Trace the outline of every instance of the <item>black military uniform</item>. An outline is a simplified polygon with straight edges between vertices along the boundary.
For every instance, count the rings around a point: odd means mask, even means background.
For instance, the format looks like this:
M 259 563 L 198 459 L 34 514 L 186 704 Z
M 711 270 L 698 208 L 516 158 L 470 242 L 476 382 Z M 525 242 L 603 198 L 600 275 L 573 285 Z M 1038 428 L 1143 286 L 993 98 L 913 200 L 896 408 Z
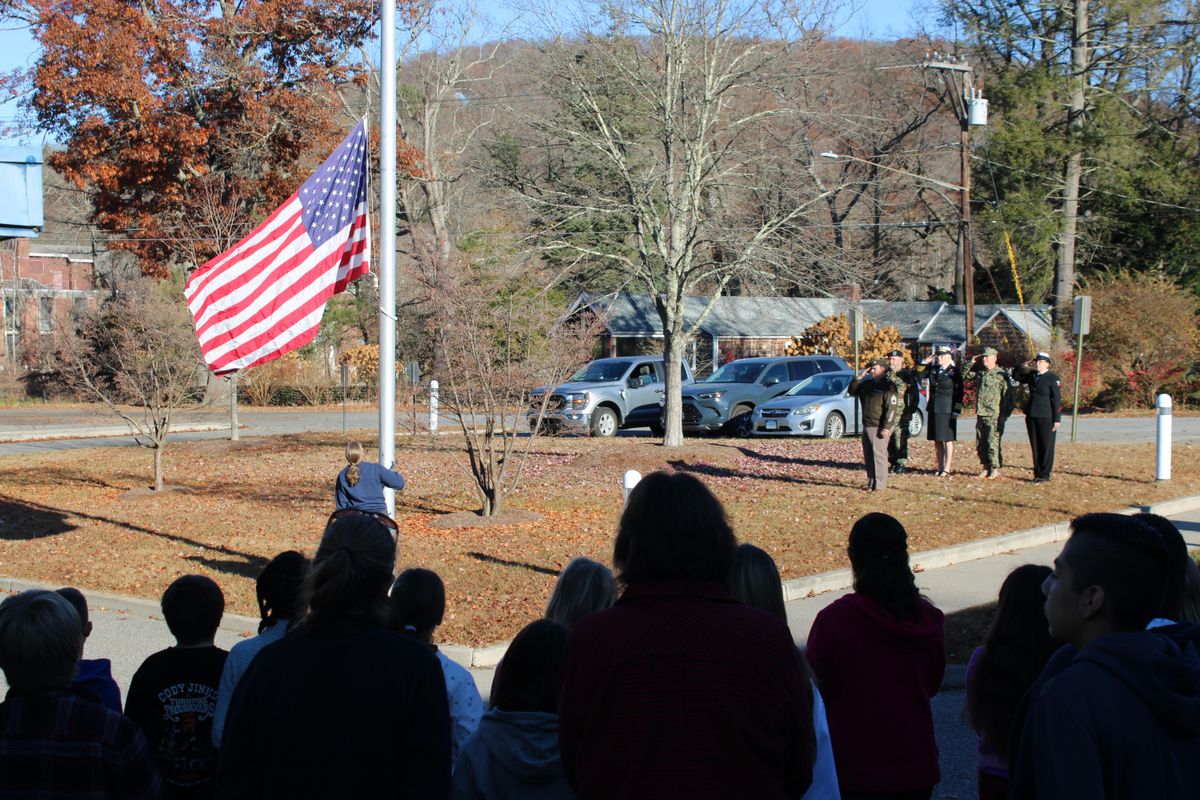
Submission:
M 1026 424 L 1032 450 L 1034 482 L 1041 483 L 1050 480 L 1053 465 L 1056 434 L 1056 427 L 1061 423 L 1061 392 L 1059 376 L 1049 370 L 1039 374 L 1036 369 L 1028 366 L 1020 366 L 1013 370 L 1014 377 L 1030 387 L 1029 397 L 1025 408 Z M 1045 361 L 1048 367 L 1052 362 L 1049 355 L 1040 351 L 1034 361 Z
M 929 381 L 929 397 L 927 405 L 928 428 L 927 438 L 932 441 L 952 442 L 957 440 L 956 422 L 963 409 L 964 385 L 962 376 L 958 368 L 952 363 L 944 368 L 936 364 L 925 366 L 925 371 Z M 938 348 L 938 353 L 949 352 L 949 348 Z
M 884 434 L 893 431 L 900 415 L 900 406 L 896 387 L 884 372 L 876 379 L 863 374 L 853 379 L 848 388 L 849 393 L 860 400 L 863 420 L 862 437 L 864 464 L 868 481 L 867 488 L 873 491 L 886 489 L 887 473 L 887 446 L 890 436 Z M 876 366 L 887 367 L 886 362 L 877 358 L 868 364 L 868 370 Z

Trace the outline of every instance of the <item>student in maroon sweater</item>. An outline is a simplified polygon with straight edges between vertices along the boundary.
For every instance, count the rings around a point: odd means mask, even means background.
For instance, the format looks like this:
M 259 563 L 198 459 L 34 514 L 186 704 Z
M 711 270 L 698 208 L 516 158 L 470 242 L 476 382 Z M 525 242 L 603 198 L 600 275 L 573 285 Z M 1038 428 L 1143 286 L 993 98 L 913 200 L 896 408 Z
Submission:
M 659 472 L 645 477 L 631 493 L 616 536 L 613 561 L 626 588 L 614 607 L 583 617 L 570 632 L 559 719 L 560 751 L 567 778 L 579 798 L 754 798 L 760 800 L 801 797 L 811 782 L 814 750 L 811 703 L 798 654 L 785 622 L 769 613 L 743 605 L 727 595 L 723 585 L 733 562 L 737 542 L 719 502 L 699 480 L 687 474 Z
M 890 798 L 897 800 L 925 800 L 940 779 L 930 704 L 942 681 L 945 659 L 942 613 L 920 595 L 908 563 L 906 530 L 893 516 L 874 512 L 857 521 L 850 532 L 848 552 L 854 575 L 855 592 L 839 599 L 818 614 L 809 633 L 806 654 L 824 698 L 843 800 Z

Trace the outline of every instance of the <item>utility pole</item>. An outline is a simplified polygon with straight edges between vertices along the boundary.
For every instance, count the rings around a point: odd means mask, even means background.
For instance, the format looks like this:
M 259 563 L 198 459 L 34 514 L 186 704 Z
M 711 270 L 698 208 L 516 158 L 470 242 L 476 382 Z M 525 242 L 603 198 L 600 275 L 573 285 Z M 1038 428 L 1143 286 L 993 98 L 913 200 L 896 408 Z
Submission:
M 1074 0 L 1074 15 L 1072 33 L 1072 76 L 1068 115 L 1068 141 L 1070 148 L 1064 176 L 1063 218 L 1056 256 L 1054 303 L 1052 311 L 1055 325 L 1061 321 L 1062 310 L 1072 302 L 1075 278 L 1075 258 L 1080 185 L 1082 172 L 1082 137 L 1086 104 L 1086 81 L 1089 64 L 1089 11 L 1088 0 Z
M 950 92 L 952 106 L 960 125 L 960 214 L 955 283 L 955 302 L 965 306 L 965 322 L 964 355 L 968 355 L 973 344 L 974 328 L 974 291 L 973 260 L 970 232 L 971 217 L 970 204 L 971 173 L 970 168 L 970 127 L 987 125 L 987 102 L 982 95 L 982 89 L 975 86 L 973 80 L 973 69 L 966 61 L 935 52 L 927 57 L 922 67 L 939 71 Z

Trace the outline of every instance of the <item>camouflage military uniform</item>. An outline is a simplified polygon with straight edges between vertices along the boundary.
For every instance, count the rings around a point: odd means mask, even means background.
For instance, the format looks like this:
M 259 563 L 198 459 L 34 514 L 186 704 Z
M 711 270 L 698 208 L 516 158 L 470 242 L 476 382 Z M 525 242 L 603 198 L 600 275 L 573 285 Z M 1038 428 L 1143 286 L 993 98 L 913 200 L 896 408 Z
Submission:
M 897 371 L 889 371 L 888 378 L 896 388 L 897 396 L 903 404 L 900 417 L 894 428 L 888 444 L 888 460 L 891 467 L 906 466 L 908 455 L 908 444 L 911 421 L 919 405 L 920 392 L 917 372 L 908 368 Z
M 986 369 L 981 366 L 975 366 L 964 374 L 964 380 L 974 381 L 976 390 L 976 438 L 977 452 L 981 465 L 989 472 L 993 472 L 1002 466 L 1002 457 L 1000 437 L 1001 430 L 1000 421 L 1007 394 L 1011 389 L 1008 376 L 999 368 Z

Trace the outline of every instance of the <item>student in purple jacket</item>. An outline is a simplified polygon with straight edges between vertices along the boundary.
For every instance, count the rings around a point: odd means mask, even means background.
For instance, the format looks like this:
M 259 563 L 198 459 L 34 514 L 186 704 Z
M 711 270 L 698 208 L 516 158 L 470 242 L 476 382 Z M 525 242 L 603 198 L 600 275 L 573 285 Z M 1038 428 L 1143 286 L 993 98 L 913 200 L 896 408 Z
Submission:
M 351 441 L 346 445 L 345 455 L 348 465 L 339 474 L 335 483 L 335 506 L 337 510 L 350 508 L 373 513 L 388 514 L 388 509 L 384 497 L 384 487 L 402 491 L 406 482 L 400 474 L 379 464 L 364 460 L 365 450 L 359 441 Z

